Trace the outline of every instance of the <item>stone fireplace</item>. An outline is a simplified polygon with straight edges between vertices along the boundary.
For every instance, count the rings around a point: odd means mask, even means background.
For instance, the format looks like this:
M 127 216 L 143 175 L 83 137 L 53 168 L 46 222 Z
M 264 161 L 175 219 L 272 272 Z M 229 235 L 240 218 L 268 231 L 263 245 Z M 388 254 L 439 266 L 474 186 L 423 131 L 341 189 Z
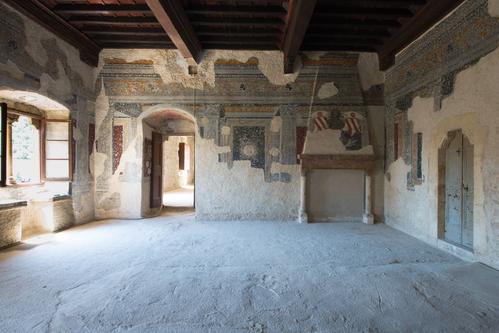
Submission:
M 311 187 L 311 178 L 312 173 L 318 170 L 359 171 L 363 173 L 363 182 L 361 191 L 363 197 L 361 219 L 365 224 L 373 224 L 374 220 L 372 210 L 373 173 L 375 162 L 375 158 L 373 154 L 338 154 L 324 155 L 300 154 L 301 168 L 301 196 L 300 219 L 300 223 L 319 222 L 328 220 L 335 221 L 338 219 L 330 218 L 314 218 L 310 211 L 311 207 L 310 200 L 315 189 Z M 342 177 L 340 172 L 336 177 Z M 351 218 L 345 218 L 346 222 Z

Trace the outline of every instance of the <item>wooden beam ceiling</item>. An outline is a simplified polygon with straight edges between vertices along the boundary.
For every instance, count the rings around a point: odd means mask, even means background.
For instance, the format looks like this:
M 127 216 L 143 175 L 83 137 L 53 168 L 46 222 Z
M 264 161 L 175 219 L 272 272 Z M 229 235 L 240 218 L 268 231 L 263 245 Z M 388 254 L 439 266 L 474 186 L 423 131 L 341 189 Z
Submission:
M 290 0 L 285 32 L 284 39 L 281 47 L 284 55 L 284 73 L 288 74 L 293 72 L 294 66 L 298 52 L 300 49 L 314 11 L 316 3 L 316 0 Z
M 202 50 L 201 44 L 197 37 L 180 0 L 146 0 L 147 4 L 154 14 L 156 18 L 184 58 L 192 58 L 195 62 L 199 61 Z
M 81 60 L 92 66 L 97 66 L 98 64 L 101 47 L 85 35 L 55 13 L 41 2 L 37 0 L 25 0 L 21 1 L 15 0 L 3 0 L 8 4 L 62 39 L 79 50 Z
M 381 68 L 386 69 L 393 63 L 395 54 L 408 45 L 465 0 L 237 0 L 12 0 L 4 0 L 10 5 L 25 14 L 80 50 L 81 59 L 96 66 L 101 48 L 177 48 L 184 57 L 199 60 L 203 49 L 251 50 L 282 50 L 284 57 L 284 70 L 287 74 L 292 72 L 299 51 L 336 51 L 377 52 L 380 57 Z

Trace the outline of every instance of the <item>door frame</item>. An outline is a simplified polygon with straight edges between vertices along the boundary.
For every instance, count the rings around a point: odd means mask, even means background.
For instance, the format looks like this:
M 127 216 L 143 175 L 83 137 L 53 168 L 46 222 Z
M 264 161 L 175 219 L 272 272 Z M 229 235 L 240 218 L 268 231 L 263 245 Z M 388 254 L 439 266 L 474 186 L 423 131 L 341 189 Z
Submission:
M 458 243 L 447 240 L 445 236 L 447 200 L 446 197 L 446 178 L 447 156 L 446 157 L 447 150 L 458 133 L 461 133 L 463 142 L 466 140 L 474 150 L 474 145 L 464 133 L 461 129 L 456 129 L 448 132 L 443 142 L 438 151 L 438 190 L 437 188 L 438 196 L 438 226 L 437 231 L 439 240 L 443 241 L 468 251 L 473 252 L 474 249 Z M 462 215 L 461 222 L 461 228 L 465 222 L 463 220 L 464 216 L 464 206 L 460 214 Z M 472 216 L 473 228 L 473 235 L 474 233 L 474 215 Z M 461 200 L 462 207 L 464 204 L 464 194 Z M 472 207 L 474 204 L 474 195 L 472 198 Z M 473 170 L 473 187 L 474 185 L 474 167 Z M 463 153 L 463 167 L 464 165 L 464 155 Z M 474 165 L 474 153 L 472 163 Z M 471 245 L 474 247 L 474 240 Z
M 150 189 L 150 208 L 162 208 L 163 204 L 163 145 L 163 136 L 161 133 L 153 131 L 152 134 L 152 159 L 151 166 Z M 157 201 L 155 190 L 156 189 L 155 185 L 156 178 L 159 178 L 159 185 L 156 184 L 156 186 L 159 186 L 159 201 Z M 157 148 L 159 145 L 158 154 L 155 153 L 155 147 Z M 156 164 L 159 164 L 159 168 L 156 168 Z

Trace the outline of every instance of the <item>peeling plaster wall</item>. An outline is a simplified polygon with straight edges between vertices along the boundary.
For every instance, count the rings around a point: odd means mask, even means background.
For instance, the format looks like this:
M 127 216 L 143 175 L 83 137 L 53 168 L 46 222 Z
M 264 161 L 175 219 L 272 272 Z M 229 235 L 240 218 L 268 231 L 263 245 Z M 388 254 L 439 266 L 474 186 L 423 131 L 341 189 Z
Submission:
M 187 62 L 174 50 L 105 50 L 101 56 L 98 84 L 103 88 L 98 101 L 97 114 L 99 149 L 103 161 L 110 160 L 113 153 L 112 125 L 118 119 L 129 118 L 130 129 L 126 132 L 128 149 L 133 149 L 133 154 L 123 154 L 118 169 L 120 175 L 113 174 L 111 163 L 105 163 L 97 180 L 96 209 L 99 217 L 113 217 L 148 216 L 155 213 L 147 210 L 148 191 L 139 179 L 131 179 L 136 162 L 142 167 L 142 119 L 166 111 L 182 114 L 196 121 L 196 210 L 198 219 L 236 219 L 297 220 L 300 203 L 300 168 L 297 157 L 300 138 L 298 134 L 308 127 L 310 115 L 318 111 L 339 115 L 354 111 L 367 116 L 367 104 L 359 80 L 357 54 L 326 53 L 303 56 L 301 70 L 292 75 L 284 75 L 282 71 L 282 55 L 278 52 L 245 52 L 209 51 L 198 66 L 196 75 L 190 75 L 188 69 L 194 65 Z M 133 198 L 123 198 L 123 189 L 134 188 L 140 186 L 142 207 L 132 212 Z M 369 146 L 369 135 L 366 129 L 363 146 Z M 342 119 L 337 118 L 335 127 L 341 128 Z M 128 180 L 127 186 L 120 188 Z
M 465 258 L 484 262 L 499 269 L 499 167 L 499 124 L 497 83 L 499 79 L 499 20 L 489 17 L 487 10 L 487 1 L 469 1 L 420 40 L 397 57 L 396 65 L 387 75 L 387 129 L 388 145 L 385 190 L 385 215 L 386 223 L 436 246 L 443 248 Z M 461 129 L 474 147 L 474 202 L 473 206 L 474 242 L 474 254 L 469 253 L 438 240 L 438 152 L 449 131 Z M 422 133 L 423 138 L 422 153 L 422 165 L 423 181 L 415 182 L 411 139 L 415 133 Z M 399 142 L 402 146 L 402 155 L 394 162 L 393 124 L 398 118 L 402 127 L 402 135 Z M 415 59 L 427 59 L 436 54 L 441 54 L 440 63 L 434 61 L 429 67 L 421 63 L 415 63 Z M 410 84 L 403 84 L 410 67 Z M 447 54 L 438 53 L 442 44 Z M 438 73 L 432 67 L 439 66 Z
M 93 167 L 89 157 L 88 139 L 89 123 L 93 122 L 95 97 L 94 92 L 95 70 L 81 61 L 77 50 L 48 31 L 8 6 L 1 2 L 0 7 L 0 90 L 16 90 L 26 92 L 35 92 L 65 106 L 70 110 L 71 118 L 76 124 L 73 135 L 75 140 L 76 156 L 74 179 L 71 188 L 72 203 L 76 224 L 94 220 L 93 191 L 93 178 L 90 171 Z

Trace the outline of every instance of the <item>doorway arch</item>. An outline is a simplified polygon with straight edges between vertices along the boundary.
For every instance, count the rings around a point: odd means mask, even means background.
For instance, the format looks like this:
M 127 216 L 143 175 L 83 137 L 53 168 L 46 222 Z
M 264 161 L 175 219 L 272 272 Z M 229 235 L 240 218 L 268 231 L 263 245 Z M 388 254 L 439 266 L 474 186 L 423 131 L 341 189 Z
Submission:
M 165 207 L 194 208 L 195 172 L 195 145 L 196 121 L 192 111 L 164 104 L 159 104 L 145 109 L 138 118 L 138 124 L 141 128 L 140 132 L 143 136 L 142 162 L 143 172 L 143 206 L 146 211 L 146 216 L 158 215 Z

